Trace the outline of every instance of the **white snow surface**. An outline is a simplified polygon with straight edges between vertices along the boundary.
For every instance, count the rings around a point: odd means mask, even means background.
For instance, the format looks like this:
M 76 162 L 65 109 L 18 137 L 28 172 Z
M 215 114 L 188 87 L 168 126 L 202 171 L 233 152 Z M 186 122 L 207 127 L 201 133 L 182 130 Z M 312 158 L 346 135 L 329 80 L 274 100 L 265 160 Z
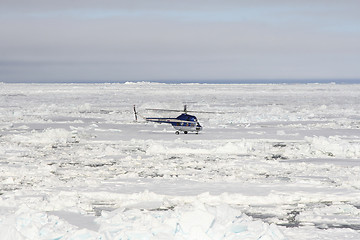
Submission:
M 322 84 L 223 84 L 164 84 L 143 82 L 120 84 L 0 84 L 0 239 L 231 239 L 260 240 L 310 239 L 315 240 L 360 239 L 360 85 Z M 145 111 L 146 108 L 182 109 L 185 103 L 189 110 L 214 111 L 218 113 L 194 113 L 204 128 L 199 134 L 176 134 L 171 125 L 150 123 L 142 121 L 135 122 L 132 108 L 135 103 L 140 114 L 149 117 L 175 117 L 181 113 Z

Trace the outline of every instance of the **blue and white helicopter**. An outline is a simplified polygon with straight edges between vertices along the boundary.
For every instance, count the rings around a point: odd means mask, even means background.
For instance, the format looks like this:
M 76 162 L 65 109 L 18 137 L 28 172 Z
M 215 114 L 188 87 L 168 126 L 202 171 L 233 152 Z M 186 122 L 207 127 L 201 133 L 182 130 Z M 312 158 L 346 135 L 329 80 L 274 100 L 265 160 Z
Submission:
M 175 118 L 166 118 L 146 117 L 142 117 L 137 111 L 135 106 L 134 104 L 133 108 L 135 116 L 135 121 L 137 121 L 138 117 L 139 116 L 143 118 L 145 120 L 151 122 L 162 123 L 166 123 L 170 124 L 174 127 L 176 131 L 175 134 L 179 135 L 178 134 L 182 131 L 185 135 L 189 132 L 195 132 L 197 135 L 202 129 L 202 127 L 196 117 L 192 115 L 186 114 L 189 112 L 186 105 L 184 105 L 184 107 L 183 111 L 178 110 L 156 109 L 145 109 L 147 110 L 156 111 L 177 112 L 183 112 L 182 114 Z M 204 113 L 210 113 L 208 112 L 201 112 Z

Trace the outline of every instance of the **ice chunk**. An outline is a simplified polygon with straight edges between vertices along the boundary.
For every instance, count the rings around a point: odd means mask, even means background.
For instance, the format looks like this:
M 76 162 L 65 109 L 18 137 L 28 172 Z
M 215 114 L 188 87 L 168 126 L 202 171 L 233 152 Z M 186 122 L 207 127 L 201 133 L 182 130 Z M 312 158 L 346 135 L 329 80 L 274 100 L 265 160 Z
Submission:
M 182 231 L 185 233 L 197 232 L 201 231 L 203 232 L 207 232 L 214 220 L 215 219 L 213 215 L 205 211 L 196 209 L 196 210 L 186 212 L 182 213 L 179 219 L 179 223 Z
M 0 221 L 0 227 L 1 239 L 6 240 L 22 240 L 26 238 L 16 229 L 16 218 L 13 216 L 6 218 L 6 221 Z

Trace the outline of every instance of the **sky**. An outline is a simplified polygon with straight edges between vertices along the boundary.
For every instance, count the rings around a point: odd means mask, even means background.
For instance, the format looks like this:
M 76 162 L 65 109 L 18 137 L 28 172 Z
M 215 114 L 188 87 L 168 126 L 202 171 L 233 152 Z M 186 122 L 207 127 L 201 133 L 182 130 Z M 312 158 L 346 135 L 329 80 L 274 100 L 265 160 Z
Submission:
M 0 0 L 0 82 L 115 82 L 138 81 L 183 82 L 269 81 L 284 80 L 288 81 L 305 80 L 360 80 L 360 0 L 184 0 L 180 1 L 164 0 L 103 0 L 63 0 L 59 1 L 45 0 Z

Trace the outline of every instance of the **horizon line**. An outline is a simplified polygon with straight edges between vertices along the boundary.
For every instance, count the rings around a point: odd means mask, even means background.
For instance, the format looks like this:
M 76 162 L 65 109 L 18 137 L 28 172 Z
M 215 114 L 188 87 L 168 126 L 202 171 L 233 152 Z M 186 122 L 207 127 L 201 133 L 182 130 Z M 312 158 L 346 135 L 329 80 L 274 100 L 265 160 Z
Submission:
M 121 80 L 123 81 L 118 80 L 100 81 L 102 80 L 95 81 L 87 80 L 83 80 L 65 81 L 67 80 L 59 81 L 13 81 L 9 82 L 5 81 L 0 81 L 1 84 L 103 84 L 113 84 L 117 83 L 121 84 L 130 83 L 152 83 L 175 84 L 317 84 L 328 84 L 332 83 L 339 84 L 360 84 L 360 79 L 293 79 L 289 80 L 279 79 L 255 79 L 253 80 Z

